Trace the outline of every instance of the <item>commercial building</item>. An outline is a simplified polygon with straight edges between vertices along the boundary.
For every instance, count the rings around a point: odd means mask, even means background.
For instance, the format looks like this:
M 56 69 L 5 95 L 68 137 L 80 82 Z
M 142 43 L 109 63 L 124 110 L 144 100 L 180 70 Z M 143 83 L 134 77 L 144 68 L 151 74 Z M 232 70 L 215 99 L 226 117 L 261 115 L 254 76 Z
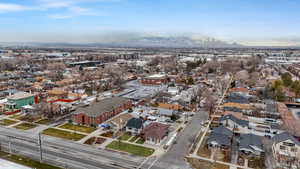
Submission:
M 7 97 L 7 103 L 5 103 L 6 110 L 7 109 L 11 110 L 15 109 L 19 109 L 23 106 L 30 105 L 34 104 L 37 100 L 34 94 L 23 92 L 19 92 L 15 94 Z
M 110 98 L 104 99 L 98 102 L 96 101 L 92 103 L 86 107 L 81 107 L 77 109 L 73 115 L 73 118 L 74 122 L 79 124 L 96 126 L 113 117 L 125 110 L 126 110 L 132 107 L 132 104 L 130 100 L 125 98 L 119 97 L 114 97 Z
M 160 85 L 168 83 L 168 77 L 166 75 L 162 74 L 155 74 L 153 75 L 147 76 L 142 78 L 141 81 L 142 84 L 147 85 Z

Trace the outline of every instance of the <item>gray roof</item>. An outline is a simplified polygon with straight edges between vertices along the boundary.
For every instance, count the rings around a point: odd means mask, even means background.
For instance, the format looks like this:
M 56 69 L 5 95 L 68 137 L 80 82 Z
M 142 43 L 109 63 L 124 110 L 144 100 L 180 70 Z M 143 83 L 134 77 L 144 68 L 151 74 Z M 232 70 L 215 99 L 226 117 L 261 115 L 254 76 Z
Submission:
M 215 133 L 211 133 L 208 139 L 208 143 L 210 143 L 214 141 L 218 143 L 220 145 L 230 146 L 231 144 L 231 140 L 227 135 Z
M 126 127 L 140 129 L 143 127 L 143 120 L 140 118 L 132 118 L 127 122 Z
M 272 140 L 275 144 L 276 143 L 282 142 L 287 140 L 291 140 L 296 144 L 300 146 L 300 142 L 294 137 L 288 133 L 287 132 L 283 132 L 283 133 L 278 134 L 273 137 Z
M 228 115 L 224 115 L 226 116 L 221 117 L 220 121 L 229 120 L 229 119 L 235 122 L 235 123 L 240 125 L 241 126 L 248 126 L 249 125 L 249 121 L 239 119 L 234 116 L 230 114 Z
M 240 137 L 239 141 L 240 145 L 239 143 L 239 148 L 244 148 L 251 149 L 253 148 L 249 146 L 255 146 L 263 150 L 263 146 L 262 139 L 261 137 L 253 134 L 242 134 Z
M 100 102 L 95 102 L 90 105 L 86 107 L 81 107 L 77 109 L 75 113 L 83 113 L 87 115 L 88 116 L 93 117 L 97 117 L 103 113 L 108 112 L 110 112 L 122 105 L 129 101 L 130 100 L 122 97 L 111 97 L 113 98 L 108 98 L 98 101 Z
M 228 137 L 232 137 L 233 135 L 232 131 L 225 127 L 221 125 L 221 126 L 218 127 L 213 129 L 212 133 L 218 134 L 222 134 L 228 136 Z
M 278 112 L 277 105 L 276 101 L 270 100 L 265 100 L 266 105 L 266 109 L 265 110 L 269 113 L 277 113 Z

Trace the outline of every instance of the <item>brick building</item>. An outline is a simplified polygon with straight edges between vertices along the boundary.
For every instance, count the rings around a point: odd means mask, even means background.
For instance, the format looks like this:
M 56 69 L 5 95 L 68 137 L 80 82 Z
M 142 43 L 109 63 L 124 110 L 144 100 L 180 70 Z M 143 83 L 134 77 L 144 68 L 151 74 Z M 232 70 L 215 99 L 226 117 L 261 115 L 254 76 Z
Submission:
M 77 111 L 73 114 L 73 118 L 74 122 L 79 124 L 86 125 L 92 125 L 96 126 L 113 117 L 125 110 L 126 110 L 132 107 L 132 102 L 128 99 L 120 97 L 111 97 L 113 98 L 109 98 L 99 101 L 100 102 L 95 102 L 90 105 L 86 107 L 82 107 L 76 110 Z
M 147 77 L 142 77 L 141 82 L 142 84 L 147 85 L 160 85 L 168 83 L 169 80 L 167 76 L 162 74 L 153 74 L 155 75 L 145 76 Z

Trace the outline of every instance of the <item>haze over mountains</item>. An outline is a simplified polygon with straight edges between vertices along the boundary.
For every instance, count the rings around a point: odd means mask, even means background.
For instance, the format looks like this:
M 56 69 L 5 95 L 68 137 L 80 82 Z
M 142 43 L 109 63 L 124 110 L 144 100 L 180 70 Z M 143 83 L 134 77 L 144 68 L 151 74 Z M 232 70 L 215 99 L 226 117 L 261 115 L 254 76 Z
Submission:
M 30 41 L 26 41 L 26 37 L 22 42 L 0 42 L 0 46 L 18 46 L 41 47 L 160 47 L 183 48 L 233 48 L 256 47 L 266 47 L 270 48 L 283 47 L 288 47 L 299 48 L 300 44 L 297 39 L 289 40 L 291 39 L 273 39 L 257 40 L 252 43 L 249 41 L 250 43 L 229 42 L 225 40 L 220 40 L 216 38 L 205 36 L 192 34 L 182 35 L 149 34 L 135 33 L 127 33 L 113 32 L 111 33 L 104 33 L 96 35 L 76 36 L 77 35 L 69 36 L 57 36 L 47 41 L 43 41 L 43 39 L 49 39 L 49 37 L 35 37 Z M 265 44 L 271 44 L 266 46 Z
M 219 40 L 214 38 L 208 37 L 196 37 L 198 38 L 187 36 L 164 36 L 150 35 L 130 36 L 126 35 L 126 38 L 124 35 L 119 37 L 107 36 L 100 36 L 97 40 L 97 37 L 90 38 L 92 42 L 87 42 L 90 40 L 84 40 L 84 42 L 78 42 L 74 41 L 71 43 L 66 41 L 66 42 L 61 41 L 57 42 L 16 42 L 5 43 L 5 42 L 0 43 L 0 45 L 5 46 L 13 46 L 17 45 L 32 46 L 42 46 L 40 47 L 50 46 L 54 47 L 61 46 L 65 46 L 73 47 L 77 46 L 94 47 L 108 46 L 109 47 L 174 47 L 179 48 L 183 47 L 194 48 L 200 47 L 201 48 L 220 48 L 241 47 L 243 46 L 236 43 L 231 43 Z

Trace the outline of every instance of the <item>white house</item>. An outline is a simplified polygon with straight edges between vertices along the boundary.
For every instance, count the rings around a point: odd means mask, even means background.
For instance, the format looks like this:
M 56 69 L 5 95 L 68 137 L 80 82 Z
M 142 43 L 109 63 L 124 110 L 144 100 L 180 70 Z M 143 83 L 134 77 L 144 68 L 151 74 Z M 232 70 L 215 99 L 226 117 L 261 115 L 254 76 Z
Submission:
M 272 140 L 273 140 L 272 149 L 273 155 L 276 160 L 277 164 L 278 167 L 291 168 L 300 168 L 300 142 L 295 138 L 288 133 L 286 132 L 284 132 L 273 137 Z

